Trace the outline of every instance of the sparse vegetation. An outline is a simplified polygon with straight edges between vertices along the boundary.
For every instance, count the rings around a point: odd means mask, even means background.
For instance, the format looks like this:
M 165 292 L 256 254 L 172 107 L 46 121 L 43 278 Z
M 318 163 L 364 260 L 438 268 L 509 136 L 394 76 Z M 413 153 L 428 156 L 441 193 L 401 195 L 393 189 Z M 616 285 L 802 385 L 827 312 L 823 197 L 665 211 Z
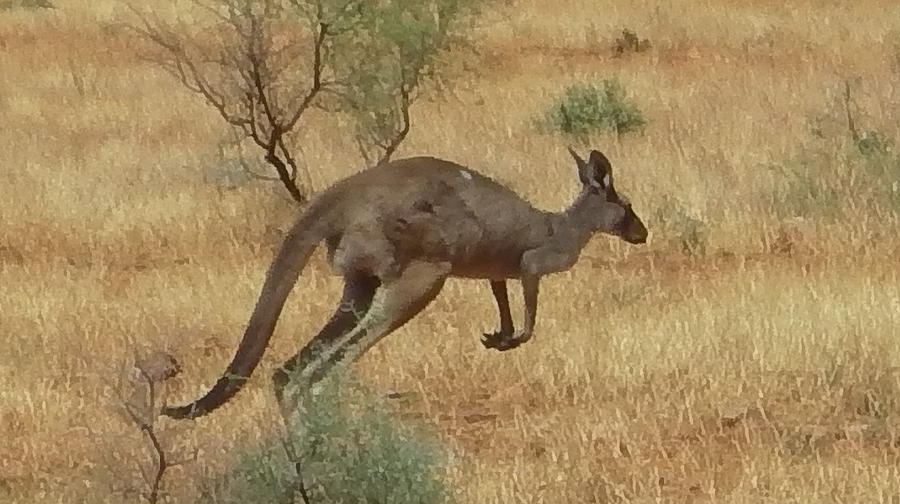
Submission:
M 853 110 L 850 86 L 845 84 L 840 118 L 834 117 L 837 113 L 819 115 L 812 123 L 810 131 L 818 143 L 794 155 L 788 161 L 774 167 L 777 175 L 777 184 L 771 196 L 772 207 L 783 217 L 813 217 L 833 220 L 849 212 L 858 212 L 861 206 L 868 213 L 897 214 L 900 210 L 900 155 L 894 150 L 894 141 L 882 132 L 869 129 L 858 131 L 860 119 Z
M 19 9 L 33 10 L 38 9 L 51 9 L 55 7 L 50 0 L 0 0 L 0 11 Z
M 614 132 L 619 135 L 642 130 L 647 122 L 640 110 L 627 98 L 623 86 L 616 79 L 605 79 L 598 85 L 589 83 L 576 84 L 566 87 L 563 94 L 545 115 L 540 123 L 545 128 L 563 133 L 583 140 L 591 133 L 602 131 Z
M 423 2 L 396 0 L 373 2 L 358 0 L 223 0 L 211 3 L 194 0 L 198 19 L 171 21 L 159 15 L 163 5 L 130 7 L 137 19 L 126 27 L 147 45 L 141 55 L 166 71 L 218 113 L 227 124 L 258 148 L 292 198 L 305 204 L 313 187 L 303 160 L 297 160 L 298 129 L 309 129 L 313 110 L 344 113 L 354 119 L 356 143 L 367 166 L 388 161 L 407 136 L 412 124 L 410 108 L 429 82 L 442 79 L 439 62 L 441 55 L 464 42 L 461 29 L 477 10 L 480 0 L 431 0 Z
M 857 2 L 736 2 L 724 0 L 659 2 L 650 12 L 642 2 L 615 1 L 599 15 L 584 10 L 594 3 L 517 0 L 501 23 L 488 11 L 477 47 L 450 93 L 417 102 L 403 153 L 449 157 L 498 177 L 545 209 L 558 209 L 575 189 L 564 136 L 538 134 L 530 124 L 567 85 L 620 75 L 650 123 L 644 135 L 595 134 L 588 144 L 607 153 L 639 214 L 648 217 L 651 240 L 639 249 L 600 237 L 592 241 L 575 270 L 542 281 L 538 327 L 533 341 L 503 355 L 483 350 L 477 338 L 496 324 L 496 308 L 484 283 L 453 280 L 425 313 L 371 350 L 354 368 L 369 390 L 392 394 L 389 417 L 398 424 L 414 417 L 434 429 L 450 457 L 442 458 L 437 474 L 451 500 L 462 503 L 894 503 L 900 495 L 900 376 L 900 272 L 897 267 L 898 214 L 889 207 L 898 141 L 896 47 L 882 42 L 900 31 L 900 4 L 892 0 Z M 232 191 L 194 181 L 220 157 L 223 118 L 162 70 L 139 59 L 121 32 L 104 27 L 126 20 L 117 0 L 54 0 L 57 10 L 2 12 L 0 28 L 0 347 L 0 503 L 138 503 L 148 491 L 140 467 L 153 477 L 156 460 L 145 435 L 110 406 L 118 404 L 108 380 L 139 346 L 167 349 L 184 370 L 168 382 L 167 403 L 180 403 L 211 383 L 230 359 L 279 239 L 265 227 L 288 227 L 297 207 L 256 184 L 229 182 Z M 246 491 L 236 460 L 264 470 L 282 468 L 284 454 L 272 445 L 273 464 L 248 462 L 284 434 L 268 379 L 274 367 L 299 349 L 330 315 L 341 288 L 318 251 L 289 301 L 267 354 L 239 400 L 194 423 L 158 419 L 157 434 L 174 461 L 192 459 L 166 472 L 161 503 L 197 503 L 204 489 Z M 350 117 L 322 113 L 297 141 L 317 189 L 362 168 Z M 626 25 L 654 43 L 641 57 L 612 58 L 610 33 Z M 670 202 L 700 222 L 701 240 L 671 217 L 649 218 Z M 843 85 L 835 75 L 858 75 L 851 88 L 851 109 L 862 146 L 855 145 L 848 128 Z M 160 16 L 207 19 L 190 1 L 160 10 Z M 774 199 L 795 176 L 807 197 Z M 248 141 L 243 152 L 253 172 L 267 165 L 253 161 L 260 148 Z M 812 136 L 805 120 L 810 111 L 829 115 Z M 687 257 L 683 248 L 694 243 L 707 247 Z M 241 173 L 237 149 L 225 153 Z M 744 41 L 762 37 L 770 41 L 745 48 Z M 600 35 L 586 41 L 590 22 Z
M 355 504 L 378 502 L 405 504 L 435 504 L 447 502 L 447 496 L 441 476 L 442 455 L 436 442 L 426 440 L 423 434 L 401 424 L 391 412 L 357 381 L 346 377 L 337 376 L 326 381 L 323 391 L 310 396 L 303 409 L 308 413 L 300 418 L 301 426 L 291 439 L 294 444 L 304 447 L 298 453 L 303 466 L 305 483 L 309 485 L 310 501 Z M 240 503 L 277 504 L 285 501 L 296 486 L 296 473 L 282 446 L 283 440 L 277 440 L 246 453 L 229 473 L 208 484 L 203 492 L 210 503 Z
M 776 185 L 771 194 L 770 204 L 782 218 L 801 217 L 812 217 L 834 219 L 840 214 L 843 205 L 850 202 L 843 197 L 841 183 L 847 181 L 848 167 L 840 159 L 833 157 L 839 153 L 810 152 L 801 154 L 785 163 L 773 167 L 776 171 Z

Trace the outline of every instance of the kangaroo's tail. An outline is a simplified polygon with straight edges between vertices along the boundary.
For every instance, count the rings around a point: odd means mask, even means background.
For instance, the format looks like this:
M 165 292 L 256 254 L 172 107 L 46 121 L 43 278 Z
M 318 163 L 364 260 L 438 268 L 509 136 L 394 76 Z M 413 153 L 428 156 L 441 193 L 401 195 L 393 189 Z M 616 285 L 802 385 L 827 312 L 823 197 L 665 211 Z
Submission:
M 325 237 L 328 224 L 320 205 L 312 204 L 287 235 L 277 255 L 269 268 L 259 297 L 242 339 L 234 356 L 223 375 L 205 395 L 188 404 L 163 408 L 162 413 L 173 418 L 194 418 L 202 416 L 221 406 L 241 389 L 261 360 L 286 300 L 301 273 L 319 242 Z

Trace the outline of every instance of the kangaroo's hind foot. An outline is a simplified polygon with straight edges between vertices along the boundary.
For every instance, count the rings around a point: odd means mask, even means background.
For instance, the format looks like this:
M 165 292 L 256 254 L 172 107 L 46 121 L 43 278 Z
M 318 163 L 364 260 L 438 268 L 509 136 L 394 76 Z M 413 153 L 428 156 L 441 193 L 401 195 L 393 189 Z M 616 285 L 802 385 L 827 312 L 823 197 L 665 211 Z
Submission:
M 515 333 L 507 332 L 502 330 L 491 333 L 484 333 L 481 342 L 487 350 L 493 348 L 499 351 L 504 351 L 516 348 L 530 339 L 531 335 L 527 334 L 523 331 L 519 331 Z

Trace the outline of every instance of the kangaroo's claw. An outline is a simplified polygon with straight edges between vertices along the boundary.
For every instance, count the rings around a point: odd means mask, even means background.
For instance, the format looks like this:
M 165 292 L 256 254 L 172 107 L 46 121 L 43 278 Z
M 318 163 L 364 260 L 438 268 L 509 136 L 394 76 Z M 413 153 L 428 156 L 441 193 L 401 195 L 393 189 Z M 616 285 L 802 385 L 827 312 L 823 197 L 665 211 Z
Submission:
M 518 347 L 523 342 L 511 334 L 498 331 L 491 333 L 484 333 L 481 342 L 488 349 L 493 348 L 499 351 L 504 351 Z

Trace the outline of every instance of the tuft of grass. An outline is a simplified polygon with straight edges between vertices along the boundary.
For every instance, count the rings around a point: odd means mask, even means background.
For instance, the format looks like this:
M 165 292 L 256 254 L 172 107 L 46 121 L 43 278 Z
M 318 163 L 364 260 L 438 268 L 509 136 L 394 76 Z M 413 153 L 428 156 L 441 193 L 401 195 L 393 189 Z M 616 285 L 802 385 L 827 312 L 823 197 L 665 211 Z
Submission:
M 297 451 L 303 472 L 304 483 L 314 501 L 353 504 L 384 502 L 403 504 L 434 504 L 448 502 L 448 494 L 439 473 L 442 460 L 440 447 L 419 430 L 399 423 L 381 402 L 371 395 L 356 381 L 343 375 L 327 379 L 319 393 L 307 395 L 302 408 L 303 413 L 296 416 L 298 424 L 290 433 L 289 440 Z M 245 454 L 228 474 L 207 486 L 204 492 L 209 502 L 274 504 L 286 501 L 298 484 L 294 466 L 285 453 L 282 439 Z
M 896 152 L 894 138 L 876 129 L 860 129 L 859 124 L 869 122 L 868 118 L 855 113 L 850 84 L 845 82 L 841 105 L 808 119 L 808 131 L 818 143 L 774 167 L 780 176 L 770 196 L 770 202 L 780 217 L 819 218 L 833 220 L 846 216 L 847 210 L 853 209 L 885 214 L 900 215 L 900 157 Z
M 682 252 L 688 255 L 701 255 L 706 253 L 709 234 L 709 225 L 701 219 L 691 215 L 680 202 L 671 197 L 665 197 L 656 209 L 653 216 L 655 222 L 654 227 L 658 229 L 675 241 Z
M 842 200 L 837 181 L 844 178 L 840 173 L 841 166 L 836 166 L 832 157 L 823 152 L 813 152 L 804 154 L 772 167 L 778 174 L 778 181 L 769 196 L 771 205 L 777 215 L 782 219 L 799 217 L 806 218 L 816 217 L 828 220 L 838 217 L 842 211 Z
M 650 42 L 647 38 L 641 39 L 635 32 L 625 27 L 622 31 L 621 37 L 617 37 L 613 45 L 613 52 L 616 57 L 620 57 L 628 53 L 638 53 L 648 51 L 652 46 Z
M 558 131 L 583 140 L 588 134 L 599 131 L 609 131 L 620 135 L 643 130 L 647 122 L 639 108 L 629 99 L 622 84 L 617 79 L 605 79 L 597 85 L 592 83 L 581 83 L 567 86 L 562 95 L 536 123 L 545 130 Z
M 894 150 L 893 140 L 878 131 L 869 131 L 851 139 L 836 149 L 815 149 L 807 150 L 784 162 L 773 167 L 779 179 L 768 198 L 779 217 L 785 218 L 800 217 L 833 220 L 842 216 L 849 208 L 863 204 L 870 210 L 877 210 L 896 215 L 900 214 L 900 158 Z
M 0 0 L 0 11 L 19 9 L 31 10 L 56 8 L 50 0 Z

